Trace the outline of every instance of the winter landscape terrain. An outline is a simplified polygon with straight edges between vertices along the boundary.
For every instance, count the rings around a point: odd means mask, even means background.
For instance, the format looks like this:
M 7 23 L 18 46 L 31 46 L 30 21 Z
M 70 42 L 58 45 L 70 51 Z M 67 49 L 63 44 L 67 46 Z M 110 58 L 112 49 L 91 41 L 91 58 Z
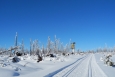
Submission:
M 61 44 L 63 43 L 60 43 L 59 39 L 57 39 L 55 35 L 55 41 L 51 41 L 49 36 L 48 39 L 47 45 L 45 48 L 44 46 L 40 47 L 38 40 L 33 40 L 35 41 L 30 40 L 30 50 L 24 49 L 24 44 L 23 40 L 22 42 L 19 46 L 17 43 L 17 34 L 16 32 L 15 41 L 15 46 L 8 49 L 6 48 L 0 48 L 0 77 L 40 77 L 115 77 L 115 48 L 111 48 L 111 49 L 106 47 L 104 48 L 99 48 L 96 50 L 82 51 L 78 49 L 79 50 L 75 50 L 75 42 L 71 42 L 71 39 L 70 42 L 65 46 Z
M 38 63 L 37 60 L 37 56 L 23 55 L 25 56 L 18 56 L 18 59 L 20 59 L 20 61 L 15 63 L 13 62 L 12 61 L 13 57 L 10 57 L 6 55 L 0 55 L 0 77 L 115 77 L 115 65 L 111 66 L 104 64 L 103 58 L 104 60 L 104 54 L 109 54 L 107 53 L 89 53 L 81 54 L 75 53 L 77 54 L 70 54 L 69 56 L 57 55 L 55 56 L 57 57 L 53 57 L 47 56 L 49 57 L 44 57 L 43 60 Z M 115 53 L 113 53 L 111 52 L 112 57 L 111 58 L 114 63 L 115 61 Z
M 115 77 L 115 0 L 0 0 L 0 56 L 0 77 Z M 16 31 L 16 36 L 15 34 Z M 56 37 L 58 36 L 59 38 Z

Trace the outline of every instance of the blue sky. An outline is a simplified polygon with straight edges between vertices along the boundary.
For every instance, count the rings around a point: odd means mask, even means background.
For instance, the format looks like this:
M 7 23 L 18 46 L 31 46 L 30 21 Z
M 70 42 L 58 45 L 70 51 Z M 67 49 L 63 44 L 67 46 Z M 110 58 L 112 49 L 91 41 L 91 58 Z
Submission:
M 0 0 L 0 47 L 5 47 L 9 48 L 9 47 L 14 45 L 14 38 L 17 31 L 18 33 L 18 42 L 21 42 L 22 38 L 24 41 L 26 49 L 27 48 L 29 48 L 29 44 L 30 38 L 33 40 L 38 39 L 41 43 L 39 44 L 43 45 L 42 44 L 46 45 L 47 41 L 47 37 L 50 36 L 52 41 L 53 39 L 54 41 L 54 35 L 56 35 L 64 44 L 64 45 L 69 42 L 70 38 L 74 41 L 76 42 L 76 49 L 86 50 L 99 48 L 100 47 L 104 47 L 106 43 L 108 47 L 114 47 L 115 45 L 115 0 Z

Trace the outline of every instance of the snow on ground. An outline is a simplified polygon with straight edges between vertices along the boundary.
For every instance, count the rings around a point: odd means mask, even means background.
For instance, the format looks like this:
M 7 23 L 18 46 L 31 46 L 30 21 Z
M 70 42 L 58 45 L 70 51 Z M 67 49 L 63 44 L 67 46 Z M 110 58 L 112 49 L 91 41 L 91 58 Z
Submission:
M 96 57 L 92 54 L 88 55 L 87 56 L 82 58 L 78 61 L 77 61 L 72 65 L 61 71 L 55 75 L 53 76 L 56 77 L 108 77 L 106 75 L 100 68 L 97 64 L 95 58 Z
M 38 63 L 37 62 L 37 56 L 30 56 L 32 57 L 28 56 L 20 57 L 21 59 L 21 61 L 17 63 L 12 63 L 12 59 L 13 57 L 4 56 L 0 56 L 0 77 L 115 77 L 115 67 L 110 66 L 106 66 L 103 61 L 99 60 L 101 59 L 99 58 L 103 56 L 103 54 L 88 54 L 84 55 L 72 55 L 64 57 L 65 56 L 59 56 L 55 58 L 52 58 L 48 57 L 44 58 L 44 60 Z M 115 63 L 115 54 L 112 58 L 112 59 Z
M 16 63 L 12 63 L 11 59 L 14 57 L 10 57 L 10 58 L 7 56 L 0 56 L 0 62 L 1 66 L 3 65 L 1 64 L 7 65 L 3 67 L 1 67 L 0 67 L 0 76 L 5 77 L 11 77 L 15 76 L 22 77 L 33 77 L 31 76 L 38 77 L 42 77 L 61 68 L 66 66 L 74 62 L 75 60 L 81 58 L 79 57 L 83 57 L 79 55 L 76 55 L 72 56 L 68 56 L 66 57 L 60 56 L 57 58 L 53 58 L 47 57 L 44 59 L 45 60 L 38 63 L 37 62 L 36 58 L 35 56 L 31 57 L 25 58 L 25 60 L 21 60 L 20 62 Z
M 109 66 L 105 65 L 103 61 L 100 61 L 100 57 L 101 57 L 105 54 L 95 54 L 96 59 L 97 63 L 102 70 L 103 70 L 108 77 L 115 77 L 115 66 Z M 115 64 L 115 55 L 113 55 L 111 59 L 112 59 Z

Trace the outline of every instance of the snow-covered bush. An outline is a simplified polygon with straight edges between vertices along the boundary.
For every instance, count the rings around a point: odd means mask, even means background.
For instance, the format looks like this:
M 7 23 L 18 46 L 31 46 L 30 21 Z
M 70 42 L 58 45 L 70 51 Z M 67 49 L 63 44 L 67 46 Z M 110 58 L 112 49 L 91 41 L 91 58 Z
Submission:
M 110 61 L 108 62 L 107 63 L 108 66 L 113 66 L 113 62 Z
M 0 65 L 2 68 L 4 61 L 4 60 L 0 60 Z
M 8 64 L 2 63 L 1 62 L 1 67 L 6 67 L 7 65 Z
M 52 54 L 50 54 L 50 57 L 56 57 L 56 55 Z
M 17 67 L 13 70 L 17 71 L 21 71 L 22 70 L 18 67 Z
M 20 61 L 20 57 L 19 59 L 16 55 L 12 60 L 12 62 L 15 62 L 13 63 L 18 62 Z
M 37 62 L 38 62 L 42 61 L 42 57 L 39 57 Z
M 102 56 L 100 59 L 100 61 L 103 61 L 104 60 Z
M 16 55 L 18 56 L 22 56 L 22 53 L 17 52 Z

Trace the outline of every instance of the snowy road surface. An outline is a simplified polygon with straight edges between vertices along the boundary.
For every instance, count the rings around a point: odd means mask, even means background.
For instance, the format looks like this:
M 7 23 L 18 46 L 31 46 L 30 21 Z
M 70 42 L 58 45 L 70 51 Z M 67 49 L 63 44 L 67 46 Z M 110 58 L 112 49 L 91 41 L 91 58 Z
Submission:
M 106 75 L 100 68 L 96 62 L 95 58 L 96 57 L 92 54 L 87 56 L 83 58 L 81 58 L 81 59 L 77 61 L 73 64 L 70 66 L 69 66 L 66 68 L 60 71 L 52 77 L 108 77 Z

